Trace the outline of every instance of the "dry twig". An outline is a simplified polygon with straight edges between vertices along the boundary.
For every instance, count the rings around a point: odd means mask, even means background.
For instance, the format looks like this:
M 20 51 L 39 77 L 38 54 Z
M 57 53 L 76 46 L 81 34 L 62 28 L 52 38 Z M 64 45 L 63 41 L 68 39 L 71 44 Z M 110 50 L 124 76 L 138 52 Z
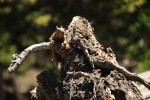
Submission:
M 22 63 L 31 52 L 35 51 L 44 50 L 51 49 L 53 44 L 53 42 L 42 42 L 44 43 L 35 44 L 30 46 L 23 51 L 22 52 L 20 55 L 14 54 L 13 56 L 12 65 L 11 63 L 8 69 L 9 72 L 11 72 L 20 66 Z

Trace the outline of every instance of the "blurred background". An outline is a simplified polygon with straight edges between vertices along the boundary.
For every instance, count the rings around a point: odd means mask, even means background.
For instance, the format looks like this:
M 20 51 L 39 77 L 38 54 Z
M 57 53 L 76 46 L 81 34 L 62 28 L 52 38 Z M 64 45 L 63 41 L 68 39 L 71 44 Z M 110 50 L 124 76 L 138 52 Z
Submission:
M 147 70 L 150 70 L 150 0 L 0 0 L 0 100 L 30 100 L 30 96 L 29 91 L 36 86 L 36 75 L 42 71 L 47 70 L 54 74 L 59 75 L 53 64 L 50 62 L 49 51 L 36 52 L 30 55 L 24 62 L 21 67 L 14 73 L 8 74 L 6 71 L 12 59 L 12 54 L 18 54 L 27 47 L 36 43 L 47 41 L 56 28 L 56 26 L 62 26 L 66 28 L 69 24 L 74 16 L 80 16 L 84 17 L 93 23 L 94 30 L 95 35 L 99 42 L 103 44 L 106 47 L 111 47 L 117 57 L 117 61 L 123 66 L 130 70 L 130 71 L 140 73 Z

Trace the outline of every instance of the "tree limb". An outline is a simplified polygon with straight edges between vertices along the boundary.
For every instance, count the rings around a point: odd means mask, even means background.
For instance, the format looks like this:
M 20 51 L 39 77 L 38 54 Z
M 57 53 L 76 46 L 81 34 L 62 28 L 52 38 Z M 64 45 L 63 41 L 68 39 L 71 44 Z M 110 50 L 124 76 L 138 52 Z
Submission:
M 32 45 L 24 50 L 25 51 L 22 51 L 20 55 L 14 54 L 13 57 L 12 64 L 9 66 L 8 71 L 11 72 L 20 66 L 21 64 L 30 53 L 34 51 L 44 50 L 51 49 L 54 43 L 55 42 L 45 42 L 41 43 Z
M 148 82 L 145 80 L 140 76 L 136 73 L 132 73 L 127 70 L 127 69 L 123 67 L 118 64 L 115 64 L 107 61 L 103 61 L 103 62 L 99 60 L 95 59 L 94 60 L 95 65 L 99 67 L 100 68 L 107 68 L 111 70 L 118 70 L 116 71 L 120 72 L 130 79 L 130 80 L 140 82 L 141 83 L 150 90 L 150 86 L 149 82 Z M 103 66 L 104 65 L 106 66 Z

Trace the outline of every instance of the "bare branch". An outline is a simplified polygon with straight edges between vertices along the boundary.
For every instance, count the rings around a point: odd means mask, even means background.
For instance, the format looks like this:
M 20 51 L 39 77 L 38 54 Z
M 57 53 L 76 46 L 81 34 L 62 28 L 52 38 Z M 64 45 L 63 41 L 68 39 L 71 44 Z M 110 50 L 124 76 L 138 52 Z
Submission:
M 54 42 L 45 42 L 41 43 L 32 45 L 31 46 L 27 48 L 23 51 L 22 52 L 20 55 L 15 54 L 14 53 L 13 58 L 12 65 L 11 63 L 8 69 L 9 72 L 11 72 L 20 66 L 25 59 L 31 52 L 35 51 L 44 50 L 51 49 L 53 45 Z
M 100 68 L 107 68 L 111 70 L 118 70 L 116 71 L 120 72 L 131 80 L 134 81 L 140 82 L 141 83 L 150 90 L 150 86 L 149 82 L 148 82 L 136 73 L 132 73 L 130 72 L 126 69 L 118 64 L 115 64 L 108 61 L 103 61 L 103 62 L 100 60 L 94 59 L 94 61 L 95 65 L 99 67 Z

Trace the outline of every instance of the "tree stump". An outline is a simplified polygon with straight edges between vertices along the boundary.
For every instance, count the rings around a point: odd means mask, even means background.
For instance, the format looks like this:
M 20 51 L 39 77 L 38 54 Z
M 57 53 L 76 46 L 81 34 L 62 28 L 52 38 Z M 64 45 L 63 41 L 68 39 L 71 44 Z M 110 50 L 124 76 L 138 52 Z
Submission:
M 86 19 L 82 18 L 79 19 L 81 20 L 76 23 L 72 21 L 70 25 L 68 26 L 68 30 L 65 31 L 67 33 L 64 33 L 64 28 L 57 28 L 57 29 L 50 38 L 50 41 L 53 41 L 58 43 L 58 47 L 57 45 L 52 51 L 51 49 L 52 55 L 51 54 L 52 59 L 53 63 L 54 62 L 56 67 L 59 67 L 61 74 L 61 79 L 58 81 L 55 76 L 50 75 L 48 72 L 43 72 L 37 76 L 37 81 L 38 85 L 36 90 L 37 94 L 36 98 L 39 100 L 141 100 L 142 96 L 140 92 L 137 88 L 131 81 L 130 78 L 117 70 L 113 69 L 111 64 L 103 63 L 100 65 L 96 66 L 96 64 L 90 59 L 98 57 L 102 60 L 104 61 L 108 58 L 104 57 L 95 56 L 93 55 L 95 54 L 91 52 L 101 52 L 103 56 L 108 56 L 109 54 L 112 55 L 112 56 L 109 61 L 114 63 L 116 62 L 115 57 L 115 56 L 112 52 L 108 52 L 106 47 L 105 49 L 100 43 L 99 45 L 95 38 L 96 37 L 91 36 L 93 29 L 90 24 Z M 91 46 L 91 41 L 93 41 L 93 45 L 94 44 L 96 40 L 96 46 L 100 48 L 95 51 L 94 47 L 87 48 Z M 78 34 L 76 33 L 80 33 L 79 35 L 75 35 L 73 34 Z M 80 46 L 82 42 L 84 45 Z M 89 49 L 87 53 L 85 51 Z M 84 40 L 83 42 L 80 40 Z M 83 39 L 88 38 L 85 40 Z
M 57 28 L 50 38 L 49 37 L 50 42 L 44 42 L 39 44 L 35 44 L 25 49 L 20 55 L 14 54 L 13 57 L 12 63 L 8 69 L 9 73 L 19 67 L 24 60 L 32 51 L 45 50 L 50 50 L 51 54 L 50 57 L 55 66 L 61 74 L 61 78 L 59 80 L 53 75 L 47 72 L 43 72 L 37 76 L 37 81 L 38 85 L 35 89 L 31 91 L 32 97 L 33 100 L 143 100 L 142 96 L 140 92 L 137 88 L 131 81 L 137 81 L 144 85 L 144 86 L 150 90 L 150 84 L 145 80 L 141 77 L 135 73 L 132 73 L 125 69 L 124 67 L 120 66 L 116 60 L 116 56 L 115 55 L 110 47 L 107 48 L 105 47 L 97 41 L 94 35 L 94 30 L 89 21 L 81 17 L 75 16 L 72 21 L 68 27 L 68 29 L 64 29 L 63 27 Z

